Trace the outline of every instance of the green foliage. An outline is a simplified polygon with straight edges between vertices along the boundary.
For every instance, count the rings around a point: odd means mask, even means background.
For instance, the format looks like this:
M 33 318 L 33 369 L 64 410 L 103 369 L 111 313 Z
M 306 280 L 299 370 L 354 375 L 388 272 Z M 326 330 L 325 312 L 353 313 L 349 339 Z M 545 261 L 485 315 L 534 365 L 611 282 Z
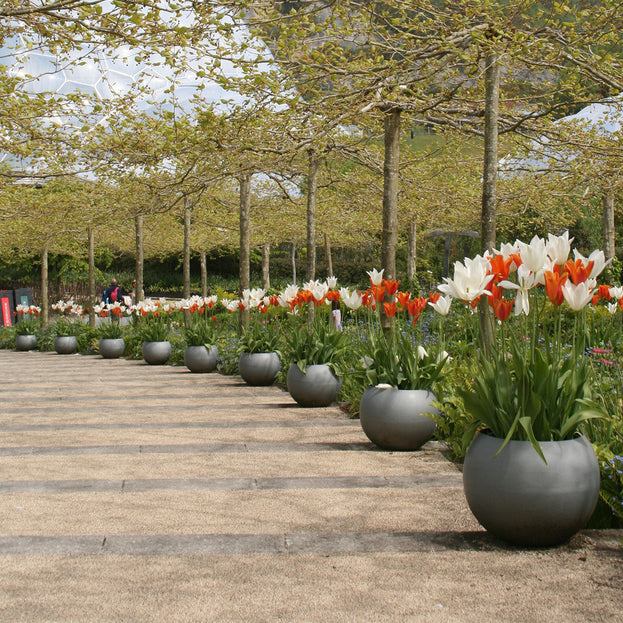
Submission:
M 0 326 L 0 349 L 15 349 L 15 337 L 16 335 L 15 328 L 11 327 Z
M 124 337 L 124 329 L 119 322 L 111 319 L 109 322 L 103 322 L 99 325 L 98 330 L 98 334 L 101 339 L 118 339 Z
M 54 335 L 59 337 L 68 336 L 78 336 L 82 329 L 82 322 L 75 320 L 70 320 L 68 317 L 62 316 L 57 318 L 53 325 L 53 329 Z
M 604 418 L 587 421 L 584 426 L 584 431 L 593 444 L 600 464 L 601 478 L 600 501 L 589 525 L 594 528 L 623 528 L 623 478 L 621 462 L 623 455 L 623 378 L 622 369 L 623 357 L 621 350 L 623 342 L 609 339 L 607 335 L 607 326 L 616 327 L 613 332 L 617 336 L 619 318 L 615 316 L 604 328 L 605 339 L 602 347 L 593 347 L 589 352 L 588 363 L 595 390 L 596 397 L 607 414 Z
M 238 373 L 239 350 L 238 347 L 238 337 L 232 332 L 227 333 L 222 333 L 217 340 L 217 345 L 219 352 L 219 357 L 218 368 L 221 373 L 227 375 L 233 375 Z
M 570 356 L 563 358 L 549 349 L 542 350 L 534 349 L 531 357 L 527 358 L 514 339 L 510 344 L 510 353 L 505 351 L 494 354 L 491 358 L 481 357 L 472 388 L 458 390 L 466 410 L 474 420 L 473 433 L 480 426 L 486 427 L 496 436 L 505 440 L 504 446 L 511 439 L 528 440 L 544 459 L 538 441 L 571 439 L 586 420 L 603 416 L 597 404 L 592 401 L 586 362 Z
M 254 319 L 244 331 L 238 341 L 238 352 L 257 353 L 277 352 L 281 355 L 284 340 L 281 330 L 281 326 L 275 319 L 267 320 Z
M 15 333 L 18 335 L 36 335 L 41 328 L 41 323 L 40 318 L 35 316 L 33 317 L 29 315 L 24 315 L 15 326 Z
M 157 315 L 151 314 L 140 319 L 136 326 L 136 330 L 143 342 L 149 342 L 168 341 L 171 331 L 171 325 L 167 314 L 162 313 Z
M 216 331 L 215 324 L 211 316 L 207 317 L 198 313 L 193 313 L 190 324 L 183 328 L 182 333 L 186 345 L 191 346 L 205 346 L 209 347 L 215 343 L 216 335 Z
M 343 366 L 348 350 L 348 345 L 344 333 L 336 330 L 330 326 L 327 319 L 319 314 L 311 325 L 297 317 L 293 317 L 291 325 L 287 329 L 286 339 L 287 351 L 286 359 L 295 363 L 303 373 L 307 365 L 325 364 L 330 366 L 337 376 L 341 376 Z
M 388 336 L 378 329 L 370 328 L 358 350 L 359 360 L 354 374 L 362 380 L 365 386 L 375 386 L 379 384 L 386 384 L 399 389 L 418 389 L 433 390 L 434 386 L 444 378 L 444 369 L 447 359 L 447 353 L 438 353 L 436 349 L 431 347 L 427 350 L 421 345 L 417 346 L 415 333 L 410 331 L 392 331 Z

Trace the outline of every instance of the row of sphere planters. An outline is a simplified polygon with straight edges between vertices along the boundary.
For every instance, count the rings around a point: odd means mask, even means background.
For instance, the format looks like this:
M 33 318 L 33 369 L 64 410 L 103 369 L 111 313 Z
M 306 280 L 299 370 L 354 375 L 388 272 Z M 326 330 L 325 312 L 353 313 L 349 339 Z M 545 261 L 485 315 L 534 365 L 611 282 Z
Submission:
M 569 440 L 540 443 L 546 463 L 528 441 L 511 441 L 500 451 L 503 440 L 481 431 L 476 435 L 466 454 L 463 467 L 464 492 L 471 511 L 482 526 L 492 534 L 511 544 L 535 547 L 556 545 L 566 541 L 586 525 L 596 507 L 600 487 L 598 462 L 591 443 L 583 436 Z M 360 420 L 363 431 L 374 444 L 383 449 L 394 451 L 416 451 L 433 436 L 437 424 L 426 414 L 438 414 L 435 397 L 430 391 L 372 387 L 363 392 L 360 407 Z M 309 365 L 304 373 L 293 363 L 287 372 L 287 388 L 293 399 L 302 407 L 325 407 L 336 399 L 341 387 L 341 381 L 327 365 Z M 241 353 L 239 360 L 239 373 L 248 385 L 265 386 L 274 383 L 281 368 L 281 361 L 277 353 Z M 184 363 L 193 372 L 210 372 L 216 368 L 218 352 L 216 347 L 195 346 L 185 348 Z M 145 362 L 154 365 L 165 364 L 171 354 L 171 344 L 167 342 L 145 342 L 142 351 Z M 121 357 L 124 349 L 123 339 L 101 339 L 100 352 L 104 358 Z M 75 335 L 55 338 L 55 350 L 62 354 L 75 352 L 77 346 Z M 36 347 L 36 336 L 16 336 L 17 350 L 28 350 Z

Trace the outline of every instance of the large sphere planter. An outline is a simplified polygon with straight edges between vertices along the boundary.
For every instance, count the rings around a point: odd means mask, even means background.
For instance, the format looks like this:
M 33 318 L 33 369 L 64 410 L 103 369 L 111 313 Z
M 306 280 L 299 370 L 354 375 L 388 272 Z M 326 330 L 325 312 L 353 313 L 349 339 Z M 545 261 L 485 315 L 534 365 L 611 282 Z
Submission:
M 32 350 L 36 348 L 37 342 L 37 336 L 32 334 L 27 334 L 23 335 L 16 335 L 16 350 L 21 351 L 27 351 Z
M 142 346 L 142 352 L 143 358 L 149 365 L 162 365 L 167 362 L 172 352 L 172 344 L 168 341 L 156 341 L 154 342 L 144 342 Z
M 432 437 L 437 423 L 425 413 L 438 414 L 439 410 L 431 404 L 437 399 L 431 391 L 369 387 L 364 393 L 361 399 L 359 416 L 363 431 L 374 444 L 386 450 L 409 451 L 417 450 Z
M 569 440 L 544 442 L 540 443 L 547 465 L 528 441 L 510 441 L 495 458 L 503 440 L 481 432 L 475 437 L 466 454 L 463 473 L 464 489 L 468 504 L 478 522 L 492 534 L 512 544 L 527 546 L 550 546 L 563 543 L 578 531 L 585 527 L 595 508 L 599 497 L 600 481 L 598 461 L 590 442 L 584 436 Z
M 73 335 L 69 336 L 58 336 L 54 338 L 54 347 L 55 351 L 59 354 L 74 354 L 77 350 L 77 340 L 76 336 Z
M 331 368 L 325 364 L 307 365 L 305 375 L 294 362 L 290 367 L 287 374 L 287 388 L 293 399 L 302 407 L 327 407 L 338 397 L 342 382 L 340 378 L 336 377 Z
M 281 361 L 279 356 L 276 352 L 258 353 L 248 353 L 244 352 L 240 354 L 238 367 L 240 375 L 245 382 L 252 386 L 267 386 L 273 384 L 281 368 Z
M 106 359 L 112 359 L 121 357 L 123 355 L 125 348 L 125 343 L 123 338 L 102 338 L 99 342 L 99 351 L 101 356 Z
M 216 367 L 218 358 L 218 350 L 216 346 L 207 347 L 202 344 L 197 346 L 186 346 L 184 353 L 184 363 L 189 370 L 194 373 L 204 373 L 213 371 Z

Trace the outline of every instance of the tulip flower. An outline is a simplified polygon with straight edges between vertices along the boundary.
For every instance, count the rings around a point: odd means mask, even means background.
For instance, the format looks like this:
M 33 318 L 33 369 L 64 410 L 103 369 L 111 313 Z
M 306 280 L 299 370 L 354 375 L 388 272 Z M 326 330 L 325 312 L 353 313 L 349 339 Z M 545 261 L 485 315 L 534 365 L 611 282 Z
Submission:
M 539 272 L 542 271 L 547 259 L 547 253 L 545 240 L 535 235 L 529 244 L 517 240 L 517 242 L 522 263 L 522 265 L 526 266 L 529 270 L 538 275 Z
M 517 290 L 515 301 L 514 312 L 516 316 L 522 313 L 529 315 L 530 308 L 529 303 L 529 291 L 538 284 L 537 275 L 524 264 L 517 269 L 517 283 L 506 281 L 500 282 L 500 287 Z
M 565 273 L 561 275 L 551 271 L 547 271 L 544 273 L 546 293 L 552 303 L 557 306 L 561 305 L 564 299 L 562 291 L 562 287 L 567 280 L 569 274 Z
M 451 307 L 452 299 L 450 296 L 440 296 L 436 302 L 430 301 L 428 303 L 436 312 L 442 316 L 447 316 L 449 312 Z
M 569 232 L 565 231 L 561 236 L 555 236 L 551 234 L 548 234 L 548 240 L 546 244 L 546 252 L 551 261 L 558 265 L 563 265 L 567 260 L 570 252 L 571 244 L 574 238 L 569 239 Z
M 590 264 L 589 275 L 590 278 L 595 278 L 612 262 L 611 258 L 606 261 L 604 252 L 601 250 L 595 250 L 586 258 L 574 248 L 574 255 L 576 260 L 581 260 L 586 265 Z
M 562 286 L 563 297 L 573 311 L 580 311 L 585 308 L 592 299 L 593 289 L 587 281 L 578 284 L 568 281 Z
M 359 293 L 355 291 L 351 294 L 344 288 L 340 290 L 340 296 L 346 307 L 354 311 L 360 308 L 363 302 L 363 298 Z
M 370 281 L 373 286 L 380 286 L 383 278 L 384 269 L 381 269 L 381 271 L 377 271 L 375 268 L 370 271 L 366 271 L 370 278 Z
M 395 302 L 387 303 L 389 302 L 384 302 L 383 305 L 387 317 L 391 318 L 395 316 L 397 311 L 397 306 Z
M 466 302 L 471 302 L 477 299 L 483 294 L 491 295 L 485 288 L 494 277 L 494 275 L 488 272 L 490 262 L 481 256 L 477 256 L 473 259 L 465 258 L 464 263 L 459 262 L 455 262 L 454 279 L 444 278 L 445 283 L 438 286 L 438 289 L 443 293 Z

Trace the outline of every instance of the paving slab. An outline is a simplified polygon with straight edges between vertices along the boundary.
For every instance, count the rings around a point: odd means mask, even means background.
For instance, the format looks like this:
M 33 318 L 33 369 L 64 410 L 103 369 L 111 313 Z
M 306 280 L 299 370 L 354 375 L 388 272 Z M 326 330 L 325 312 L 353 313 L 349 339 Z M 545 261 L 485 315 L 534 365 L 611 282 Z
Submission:
M 444 444 L 432 441 L 416 452 L 384 452 L 367 441 L 359 425 L 336 406 L 319 409 L 300 409 L 281 387 L 249 387 L 237 376 L 189 373 L 184 367 L 150 366 L 142 362 L 50 353 L 0 351 L 0 621 L 296 621 L 475 621 L 541 622 L 548 617 L 571 622 L 619 620 L 623 605 L 623 531 L 582 531 L 561 547 L 531 550 L 506 546 L 482 530 L 467 507 L 462 490 L 460 468 L 448 460 Z M 111 396 L 121 397 L 121 408 L 110 408 Z

